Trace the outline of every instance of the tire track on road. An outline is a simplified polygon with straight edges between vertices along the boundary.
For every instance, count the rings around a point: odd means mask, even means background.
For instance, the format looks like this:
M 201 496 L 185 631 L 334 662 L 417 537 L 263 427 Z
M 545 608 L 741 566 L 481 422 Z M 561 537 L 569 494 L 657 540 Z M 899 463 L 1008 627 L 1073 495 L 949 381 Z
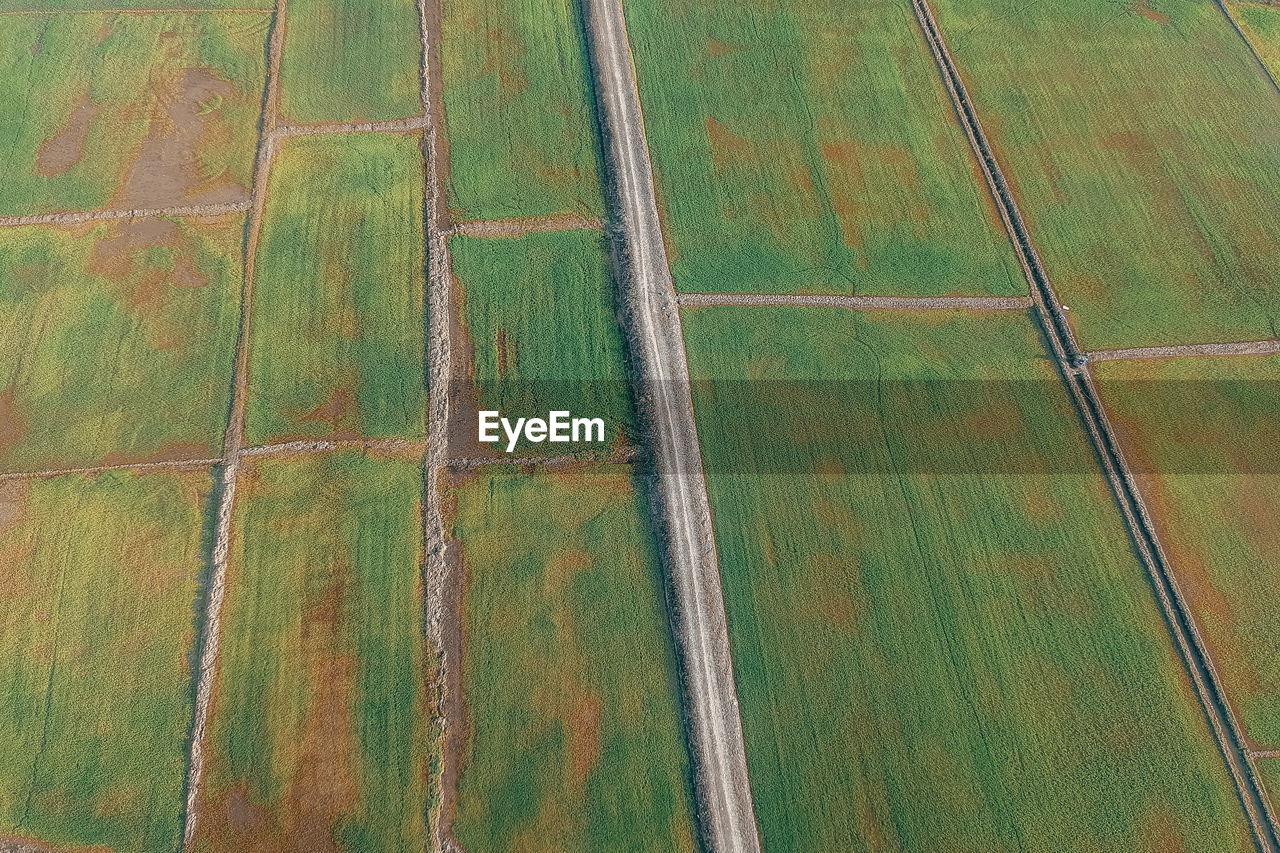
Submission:
M 712 852 L 760 850 L 755 820 L 718 563 L 693 408 L 681 325 L 663 240 L 636 81 L 621 0 L 584 0 L 584 19 L 610 183 L 610 201 L 620 240 L 614 245 L 619 282 L 624 291 L 629 343 L 640 373 L 638 400 L 647 428 L 656 489 L 655 503 L 664 536 L 665 561 L 673 590 L 694 754 L 695 774 L 703 836 Z
M 919 25 L 987 182 L 1032 288 L 1036 303 L 1033 313 L 1050 344 L 1061 375 L 1090 438 L 1151 583 L 1173 641 L 1202 706 L 1260 851 L 1276 853 L 1280 848 L 1273 819 L 1252 766 L 1241 731 L 1228 704 L 1208 650 L 1177 587 L 1175 575 L 1162 548 L 1153 523 L 1105 413 L 1091 374 L 1079 365 L 1080 350 L 1062 312 L 1061 304 L 1029 237 L 1021 213 L 982 128 L 955 63 L 946 46 L 928 0 L 911 0 Z

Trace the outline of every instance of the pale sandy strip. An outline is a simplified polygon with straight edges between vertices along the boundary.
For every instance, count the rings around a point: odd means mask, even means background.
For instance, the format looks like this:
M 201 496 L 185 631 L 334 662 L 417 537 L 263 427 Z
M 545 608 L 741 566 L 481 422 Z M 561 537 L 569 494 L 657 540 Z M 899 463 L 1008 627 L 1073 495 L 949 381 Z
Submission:
M 277 139 L 316 135 L 376 132 L 408 132 L 421 130 L 427 127 L 428 121 L 426 115 L 417 115 L 398 119 L 367 122 L 278 125 L 272 132 L 272 136 Z
M 232 404 L 223 446 L 227 462 L 223 468 L 213 548 L 209 596 L 200 635 L 205 639 L 199 662 L 186 784 L 186 802 L 183 814 L 183 850 L 190 851 L 193 847 L 198 820 L 197 806 L 204 767 L 206 731 L 220 645 L 220 618 L 224 596 L 235 497 L 242 445 L 248 381 L 248 343 L 257 250 L 275 141 L 271 133 L 276 124 L 280 62 L 285 25 L 285 0 L 276 0 L 270 31 L 261 128 L 252 184 L 252 206 L 249 214 L 234 372 L 232 382 Z
M 635 448 L 629 448 L 620 452 L 601 454 L 562 455 L 541 457 L 537 456 L 503 456 L 457 457 L 447 459 L 445 463 L 450 469 L 471 470 L 490 466 L 511 465 L 523 467 L 556 467 L 597 464 L 626 464 L 634 462 L 640 456 Z
M 836 307 L 857 310 L 889 309 L 896 310 L 948 310 L 961 309 L 982 311 L 1025 310 L 1033 305 L 1030 297 L 964 297 L 958 296 L 936 297 L 850 296 L 804 294 L 681 293 L 677 298 L 681 307 L 744 306 L 795 306 Z
M 299 440 L 244 448 L 240 453 L 240 458 L 253 457 L 282 458 L 321 454 L 345 450 L 357 450 L 377 453 L 411 455 L 421 455 L 425 448 L 425 443 L 420 440 L 401 438 L 366 438 L 362 439 L 327 440 Z
M 450 233 L 471 237 L 518 237 L 529 233 L 571 230 L 602 230 L 603 224 L 599 218 L 573 215 L 553 215 L 551 216 L 518 218 L 498 220 L 468 220 L 457 223 L 450 229 Z
M 165 216 L 172 217 L 214 217 L 247 212 L 251 205 L 250 201 L 233 203 L 183 206 L 160 208 L 87 211 L 79 212 L 57 212 L 29 215 L 0 217 L 0 227 L 31 225 L 75 225 L 89 222 L 134 219 Z
M 1280 750 L 1254 750 L 1249 753 L 1250 757 L 1254 759 L 1276 759 L 1280 758 Z
M 182 470 L 209 467 L 223 462 L 219 457 L 198 459 L 126 463 L 110 465 L 62 468 L 27 472 L 0 473 L 0 482 L 19 480 L 44 479 L 73 474 L 95 474 L 113 471 L 129 471 Z
M 1227 343 L 1209 343 L 1096 350 L 1088 353 L 1089 361 L 1102 361 L 1183 357 L 1215 356 L 1266 355 L 1280 353 L 1280 339 Z

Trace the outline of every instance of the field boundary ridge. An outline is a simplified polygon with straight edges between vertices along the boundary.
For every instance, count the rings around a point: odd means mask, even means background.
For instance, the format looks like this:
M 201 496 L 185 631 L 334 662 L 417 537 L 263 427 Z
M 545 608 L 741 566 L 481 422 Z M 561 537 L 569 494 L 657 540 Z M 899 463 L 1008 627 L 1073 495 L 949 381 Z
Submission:
M 37 225 L 74 225 L 92 222 L 164 217 L 191 218 L 210 218 L 249 212 L 253 203 L 247 200 L 242 202 L 150 208 L 118 209 L 72 212 L 65 211 L 13 216 L 0 216 L 0 227 L 11 227 Z
M 676 298 L 680 307 L 759 306 L 830 307 L 858 310 L 948 310 L 961 309 L 979 311 L 1027 310 L 1033 306 L 1031 297 L 977 297 L 955 296 L 928 297 L 884 296 L 849 296 L 809 294 L 680 293 Z
M 1088 361 L 1104 361 L 1185 357 L 1230 356 L 1250 356 L 1267 355 L 1280 353 L 1280 340 L 1270 339 L 1254 341 L 1166 345 L 1094 350 L 1087 352 Z

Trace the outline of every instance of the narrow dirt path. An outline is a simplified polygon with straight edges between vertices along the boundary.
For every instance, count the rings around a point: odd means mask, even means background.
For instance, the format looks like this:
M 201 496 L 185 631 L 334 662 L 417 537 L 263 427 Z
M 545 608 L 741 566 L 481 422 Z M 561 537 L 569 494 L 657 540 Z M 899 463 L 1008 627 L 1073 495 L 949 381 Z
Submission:
M 1090 362 L 1132 359 L 1142 359 L 1196 356 L 1221 356 L 1264 355 L 1280 353 L 1280 340 L 1263 340 L 1228 343 L 1210 343 L 1139 347 L 1089 351 L 1087 355 Z
M 268 57 L 257 155 L 252 179 L 251 204 L 247 225 L 239 320 L 232 385 L 232 404 L 224 439 L 224 462 L 219 476 L 217 514 L 211 559 L 209 587 L 203 622 L 198 631 L 199 655 L 194 712 L 186 781 L 186 801 L 183 816 L 183 850 L 192 850 L 199 815 L 197 808 L 203 774 L 209 712 L 220 647 L 220 620 L 223 603 L 238 474 L 241 462 L 248 379 L 248 342 L 257 251 L 275 142 L 272 131 L 276 124 L 280 62 L 285 25 L 285 0 L 276 0 L 268 37 Z
M 73 225 L 99 221 L 110 221 L 160 217 L 170 217 L 207 218 L 247 212 L 251 207 L 251 202 L 148 208 L 70 212 L 58 212 L 19 216 L 0 216 L 0 227 L 32 225 Z
M 677 296 L 680 307 L 741 306 L 799 306 L 834 307 L 858 310 L 951 310 L 960 309 L 980 311 L 1026 310 L 1034 303 L 1029 297 L 960 297 L 837 296 L 833 295 L 793 294 L 684 293 Z
M 684 342 L 655 199 L 652 172 L 621 0 L 584 0 L 585 17 L 594 82 L 609 169 L 612 213 L 620 230 L 616 265 L 625 297 L 629 345 L 641 372 L 638 398 L 648 427 L 656 489 L 656 508 L 664 536 L 665 563 L 672 582 L 692 738 L 703 834 L 712 852 L 760 850 L 745 753 L 718 562 L 690 390 Z
M 430 121 L 426 115 L 416 115 L 403 118 L 368 122 L 279 125 L 272 130 L 272 136 L 276 139 L 317 135 L 376 132 L 411 132 L 425 129 Z
M 1033 246 L 1018 207 L 983 130 L 966 89 L 927 0 L 912 0 L 919 24 L 1026 273 L 1037 306 L 1032 313 L 1048 339 L 1062 377 L 1085 426 L 1151 582 L 1172 639 L 1205 712 L 1253 832 L 1259 850 L 1268 853 L 1280 850 L 1274 822 L 1249 760 L 1242 733 L 1226 699 L 1208 650 L 1177 586 L 1175 576 L 1101 402 L 1090 373 L 1079 366 L 1080 351 L 1060 307 L 1060 301 Z
M 222 463 L 222 458 L 198 458 L 148 462 L 125 463 L 110 465 L 77 467 L 21 472 L 0 473 L 0 482 L 19 480 L 44 479 L 73 474 L 95 474 L 113 471 L 132 471 L 185 470 L 194 468 L 211 467 Z
M 530 233 L 569 230 L 600 230 L 604 226 L 600 219 L 592 217 L 584 217 L 573 214 L 561 214 L 557 215 L 496 220 L 468 220 L 459 222 L 453 226 L 452 233 L 472 237 L 518 237 Z

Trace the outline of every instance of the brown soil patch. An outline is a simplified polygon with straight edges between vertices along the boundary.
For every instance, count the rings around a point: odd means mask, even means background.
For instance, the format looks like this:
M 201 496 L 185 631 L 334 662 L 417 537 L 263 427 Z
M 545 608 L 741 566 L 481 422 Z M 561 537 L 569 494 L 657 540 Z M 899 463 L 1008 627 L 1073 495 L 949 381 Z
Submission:
M 298 415 L 296 419 L 302 423 L 317 422 L 327 424 L 332 434 L 348 438 L 358 438 L 357 434 L 344 427 L 354 420 L 357 408 L 354 392 L 344 388 L 334 390 L 325 401 L 314 408 Z
M 210 279 L 195 263 L 195 240 L 183 232 L 177 223 L 169 220 L 152 218 L 112 222 L 105 236 L 95 242 L 91 251 L 89 267 L 96 274 L 112 280 L 124 280 L 135 274 L 137 254 L 153 248 L 160 247 L 171 249 L 173 258 L 173 269 L 149 268 L 134 282 L 128 296 L 130 307 L 142 311 L 165 304 L 170 287 L 206 287 Z
M 0 454 L 6 453 L 19 445 L 30 432 L 25 418 L 18 409 L 17 400 L 17 389 L 16 384 L 0 390 Z
M 569 777 L 575 785 L 584 786 L 601 753 L 601 741 L 600 726 L 602 710 L 602 700 L 596 691 L 586 691 L 577 698 L 566 720 L 567 749 Z
M 176 442 L 160 446 L 149 453 L 123 452 L 111 452 L 102 457 L 98 464 L 105 466 L 193 461 L 211 458 L 211 453 L 216 453 L 210 443 L 194 442 Z
M 707 39 L 707 55 L 712 58 L 719 58 L 739 48 L 732 46 L 721 40 L 709 36 Z
M 751 144 L 744 138 L 735 134 L 713 116 L 708 116 L 705 120 L 705 128 L 712 155 L 713 165 L 717 170 L 736 162 L 748 161 L 754 158 Z
M 26 514 L 26 505 L 31 485 L 29 480 L 0 481 L 0 536 L 15 528 L 25 520 Z
M 522 58 L 527 50 L 519 35 L 503 27 L 494 27 L 486 33 L 486 60 L 480 71 L 481 74 L 496 74 L 500 87 L 504 93 L 510 95 L 519 94 L 529 89 L 528 80 L 522 69 Z
M 90 101 L 86 93 L 68 117 L 64 126 L 44 143 L 38 151 L 35 165 L 36 171 L 42 177 L 49 178 L 65 173 L 82 160 L 91 124 L 97 119 L 101 111 L 100 106 Z
M 465 320 L 465 293 L 459 280 L 450 273 L 452 309 L 449 314 L 451 349 L 449 403 L 449 422 L 446 428 L 446 453 L 451 456 L 484 457 L 491 455 L 493 449 L 478 442 L 477 433 L 479 404 L 474 383 L 475 344 Z
M 238 203 L 248 201 L 249 191 L 224 173 L 210 177 L 201 175 L 197 154 L 205 140 L 218 128 L 216 104 L 236 94 L 234 85 L 216 77 L 208 69 L 185 69 L 180 79 L 158 94 L 156 110 L 152 117 L 149 130 L 112 204 L 117 207 L 144 208 L 175 206 L 197 203 Z
M 1162 25 L 1166 25 L 1170 23 L 1169 16 L 1150 7 L 1149 0 L 1133 0 L 1132 8 L 1135 13 L 1147 19 Z

